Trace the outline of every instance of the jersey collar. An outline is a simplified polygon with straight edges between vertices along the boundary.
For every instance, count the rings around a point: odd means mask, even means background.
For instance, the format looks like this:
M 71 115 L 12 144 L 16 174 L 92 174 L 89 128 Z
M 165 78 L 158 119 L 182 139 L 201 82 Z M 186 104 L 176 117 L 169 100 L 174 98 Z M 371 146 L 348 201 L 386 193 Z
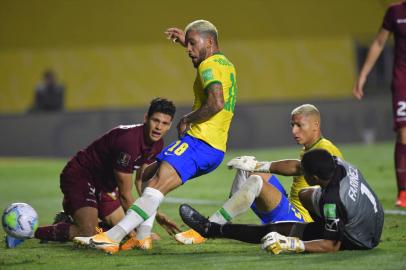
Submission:
M 311 149 L 318 143 L 323 139 L 322 135 L 318 140 L 309 147 L 308 148 L 304 147 L 305 150 L 310 150 Z

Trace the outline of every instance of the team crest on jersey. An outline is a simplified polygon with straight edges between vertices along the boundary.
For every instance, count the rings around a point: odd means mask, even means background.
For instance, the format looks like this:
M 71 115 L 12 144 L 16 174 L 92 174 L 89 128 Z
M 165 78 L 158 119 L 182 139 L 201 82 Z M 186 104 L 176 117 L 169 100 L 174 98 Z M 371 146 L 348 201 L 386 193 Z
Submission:
M 213 79 L 213 73 L 212 69 L 205 69 L 207 70 L 203 70 L 202 73 L 202 77 L 204 82 L 209 81 Z
M 127 153 L 121 152 L 119 155 L 119 156 L 117 160 L 117 164 L 125 167 L 126 165 L 127 167 L 131 159 L 131 155 Z

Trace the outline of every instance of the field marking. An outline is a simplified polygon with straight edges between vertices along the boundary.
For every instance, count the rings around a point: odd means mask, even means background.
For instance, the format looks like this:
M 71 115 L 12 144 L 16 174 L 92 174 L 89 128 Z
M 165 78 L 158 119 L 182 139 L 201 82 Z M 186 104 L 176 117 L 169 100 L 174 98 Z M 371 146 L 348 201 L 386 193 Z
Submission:
M 197 199 L 187 198 L 169 197 L 165 197 L 164 201 L 165 203 L 176 204 L 184 203 L 198 205 L 221 205 L 225 202 L 224 201 L 210 200 Z
M 384 210 L 384 213 L 390 215 L 406 215 L 406 211 L 404 210 Z
M 169 197 L 166 197 L 164 201 L 166 203 L 174 204 L 178 204 L 185 203 L 195 205 L 216 205 L 221 206 L 224 202 L 225 201 L 211 200 L 196 199 L 190 198 Z M 402 216 L 406 215 L 406 210 L 384 210 L 384 213 L 388 215 L 402 215 Z

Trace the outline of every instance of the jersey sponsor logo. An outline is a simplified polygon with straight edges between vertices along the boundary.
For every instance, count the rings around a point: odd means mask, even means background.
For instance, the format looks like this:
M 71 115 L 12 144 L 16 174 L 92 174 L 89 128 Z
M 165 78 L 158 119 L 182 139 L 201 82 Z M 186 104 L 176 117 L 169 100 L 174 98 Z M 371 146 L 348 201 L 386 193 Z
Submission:
M 117 160 L 117 164 L 125 167 L 128 166 L 129 162 L 131 159 L 131 155 L 127 153 L 122 152 L 121 151 Z
M 202 73 L 202 77 L 204 82 L 206 82 L 212 80 L 213 80 L 214 76 L 213 78 L 213 71 L 210 67 L 210 69 L 203 70 Z
M 357 197 L 359 189 L 359 177 L 357 169 L 353 167 L 349 166 L 348 173 L 350 187 L 348 191 L 348 196 L 355 202 L 357 199 Z
M 406 23 L 406 19 L 397 19 L 397 23 L 399 24 L 403 24 Z

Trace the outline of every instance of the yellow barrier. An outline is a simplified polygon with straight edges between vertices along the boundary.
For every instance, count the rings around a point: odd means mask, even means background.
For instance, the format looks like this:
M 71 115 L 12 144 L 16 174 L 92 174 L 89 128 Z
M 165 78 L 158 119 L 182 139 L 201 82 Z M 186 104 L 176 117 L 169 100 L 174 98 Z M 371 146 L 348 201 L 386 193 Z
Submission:
M 169 25 L 183 26 L 192 19 L 204 17 L 214 22 L 220 30 L 220 44 L 223 51 L 237 67 L 239 91 L 238 96 L 239 101 L 273 101 L 324 98 L 336 98 L 348 96 L 355 72 L 355 64 L 352 40 L 355 36 L 371 36 L 379 28 L 385 7 L 380 0 L 307 1 L 221 1 L 210 0 L 202 2 L 202 10 L 189 9 L 188 1 L 182 0 L 155 2 L 128 1 L 122 0 L 113 2 L 89 0 L 77 1 L 21 1 L 3 0 L 0 12 L 0 112 L 14 112 L 25 111 L 32 101 L 33 89 L 46 68 L 54 69 L 66 86 L 66 107 L 70 110 L 93 109 L 113 107 L 128 107 L 144 105 L 154 96 L 163 96 L 173 99 L 179 104 L 190 104 L 192 99 L 192 85 L 195 72 L 183 49 L 166 41 L 162 32 Z

